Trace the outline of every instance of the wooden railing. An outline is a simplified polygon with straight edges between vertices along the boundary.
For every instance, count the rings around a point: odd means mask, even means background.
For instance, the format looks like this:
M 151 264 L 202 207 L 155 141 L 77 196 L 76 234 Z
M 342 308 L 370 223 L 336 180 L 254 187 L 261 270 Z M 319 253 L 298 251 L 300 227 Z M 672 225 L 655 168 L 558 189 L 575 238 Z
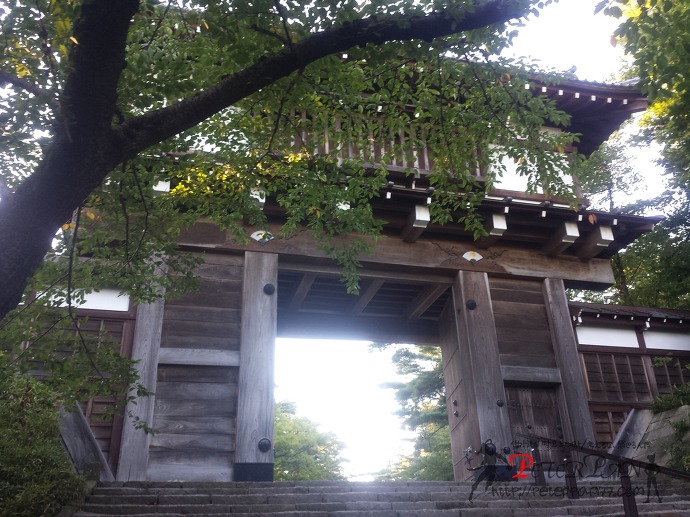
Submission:
M 61 407 L 59 425 L 62 438 L 74 466 L 77 471 L 89 480 L 108 481 L 113 481 L 114 477 L 106 459 L 80 407 L 70 410 Z
M 535 465 L 540 464 L 538 447 L 540 443 L 561 448 L 565 451 L 564 465 L 565 473 L 566 493 L 569 499 L 575 499 L 579 498 L 577 483 L 577 478 L 572 457 L 572 452 L 603 458 L 616 465 L 616 469 L 621 483 L 623 504 L 626 517 L 638 517 L 637 505 L 635 499 L 635 492 L 631 484 L 629 471 L 630 467 L 637 467 L 646 471 L 665 474 L 671 477 L 685 481 L 690 481 L 690 473 L 662 466 L 656 464 L 624 457 L 557 439 L 549 438 L 533 434 L 527 435 L 520 434 L 519 437 L 530 441 L 535 447 L 533 454 Z M 542 470 L 541 476 L 537 477 L 537 484 L 545 484 Z

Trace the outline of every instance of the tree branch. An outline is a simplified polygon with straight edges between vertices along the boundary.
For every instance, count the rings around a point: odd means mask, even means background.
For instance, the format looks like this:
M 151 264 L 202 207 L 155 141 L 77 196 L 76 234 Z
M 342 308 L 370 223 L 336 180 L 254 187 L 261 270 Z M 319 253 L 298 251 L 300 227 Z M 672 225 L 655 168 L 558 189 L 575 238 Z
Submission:
M 60 108 L 53 141 L 34 173 L 0 204 L 0 283 L 3 287 L 0 297 L 0 318 L 19 303 L 24 288 L 39 266 L 59 228 L 119 161 L 113 143 L 111 128 L 116 106 L 118 84 L 125 61 L 125 47 L 131 19 L 138 9 L 138 0 L 94 0 L 83 4 L 80 17 L 74 26 L 75 43 L 70 56 L 70 70 L 60 100 Z
M 460 16 L 447 12 L 433 12 L 427 15 L 406 15 L 370 17 L 357 20 L 311 35 L 300 41 L 292 44 L 291 48 L 263 59 L 239 72 L 225 77 L 215 85 L 173 105 L 129 120 L 116 130 L 122 149 L 120 160 L 131 159 L 143 150 L 195 126 L 215 114 L 300 69 L 324 57 L 346 51 L 356 46 L 375 45 L 391 41 L 432 40 L 437 38 L 505 22 L 523 16 L 532 2 L 528 0 L 489 0 L 476 6 L 475 11 Z
M 359 19 L 309 36 L 281 52 L 260 60 L 243 70 L 225 77 L 217 84 L 176 104 L 129 120 L 113 128 L 113 119 L 116 113 L 117 87 L 125 60 L 125 47 L 131 19 L 138 10 L 140 0 L 92 0 L 83 2 L 80 17 L 74 25 L 75 44 L 70 56 L 70 69 L 60 101 L 60 109 L 53 142 L 35 172 L 16 189 L 15 193 L 0 203 L 0 300 L 0 318 L 16 306 L 27 283 L 42 261 L 57 230 L 71 214 L 117 165 L 135 157 L 140 152 L 193 127 L 230 106 L 323 57 L 344 52 L 355 46 L 376 45 L 390 41 L 431 40 L 437 38 L 501 23 L 523 16 L 534 0 L 477 0 L 472 13 L 434 12 L 424 15 L 391 15 Z
M 0 87 L 11 85 L 15 87 L 26 91 L 38 97 L 45 95 L 45 92 L 38 86 L 26 80 L 12 75 L 4 71 L 0 71 Z

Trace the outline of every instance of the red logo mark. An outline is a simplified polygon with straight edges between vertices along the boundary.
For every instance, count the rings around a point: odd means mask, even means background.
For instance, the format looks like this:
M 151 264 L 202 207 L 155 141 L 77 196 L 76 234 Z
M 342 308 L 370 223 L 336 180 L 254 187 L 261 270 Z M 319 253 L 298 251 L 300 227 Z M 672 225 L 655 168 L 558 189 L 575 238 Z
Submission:
M 519 472 L 512 476 L 514 478 L 524 478 L 529 477 L 530 474 L 524 472 L 525 469 L 530 467 L 534 464 L 534 460 L 531 454 L 522 453 L 518 454 L 513 454 L 509 456 L 509 463 L 511 467 L 517 466 L 513 463 L 514 458 L 520 458 L 520 465 Z

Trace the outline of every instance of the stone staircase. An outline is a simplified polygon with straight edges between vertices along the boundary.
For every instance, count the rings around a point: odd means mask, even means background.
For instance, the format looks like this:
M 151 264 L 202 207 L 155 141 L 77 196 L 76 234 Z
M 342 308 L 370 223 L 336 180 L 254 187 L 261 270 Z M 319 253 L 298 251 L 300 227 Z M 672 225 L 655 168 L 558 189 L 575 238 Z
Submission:
M 74 515 L 82 517 L 125 515 L 131 517 L 178 516 L 297 517 L 453 517 L 477 516 L 524 517 L 532 516 L 547 517 L 582 515 L 624 516 L 622 498 L 615 496 L 621 485 L 611 482 L 578 484 L 582 498 L 571 500 L 566 498 L 564 485 L 535 486 L 521 483 L 498 484 L 484 492 L 483 483 L 475 492 L 473 501 L 467 501 L 472 484 L 451 482 L 408 482 L 386 483 L 334 482 L 218 483 L 187 482 L 109 482 L 99 484 L 81 507 Z M 635 484 L 638 491 L 636 498 L 639 516 L 690 516 L 690 485 L 660 480 L 659 486 L 662 502 L 645 503 L 644 484 Z

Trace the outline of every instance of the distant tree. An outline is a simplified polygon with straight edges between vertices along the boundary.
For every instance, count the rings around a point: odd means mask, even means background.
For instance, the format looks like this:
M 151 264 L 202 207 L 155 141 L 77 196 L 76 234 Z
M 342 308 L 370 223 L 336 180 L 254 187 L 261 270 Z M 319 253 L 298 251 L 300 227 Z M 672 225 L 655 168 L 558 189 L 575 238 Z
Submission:
M 418 435 L 415 444 L 415 449 L 412 455 L 400 457 L 397 461 L 377 476 L 377 480 L 386 481 L 450 481 L 454 479 L 452 455 L 450 444 L 450 437 L 448 424 L 441 425 L 437 424 L 426 424 L 417 428 Z
M 296 415 L 296 405 L 291 402 L 278 402 L 275 407 L 274 447 L 275 451 L 274 478 L 281 481 L 308 480 L 344 480 L 341 464 L 343 460 L 340 456 L 343 446 L 333 433 L 325 433 L 318 430 L 317 424 L 307 419 Z
M 650 106 L 643 119 L 645 129 L 633 145 L 648 145 L 653 141 L 660 143 L 661 155 L 659 163 L 665 170 L 668 180 L 668 189 L 661 196 L 628 206 L 616 205 L 615 209 L 623 213 L 642 213 L 649 207 L 664 211 L 667 217 L 654 231 L 643 236 L 614 258 L 614 271 L 616 275 L 616 288 L 609 300 L 630 305 L 690 309 L 690 195 L 690 77 L 687 72 L 690 67 L 690 4 L 669 0 L 605 0 L 598 7 L 622 20 L 616 33 L 627 53 L 633 57 L 640 84 L 650 100 Z M 611 155 L 621 156 L 620 150 L 609 147 L 593 161 L 589 160 L 594 172 L 604 172 L 599 179 L 617 178 L 618 192 L 626 192 L 619 187 L 635 185 L 638 178 L 620 166 L 625 162 Z M 596 180 L 588 186 L 596 191 Z
M 401 407 L 397 414 L 403 418 L 404 425 L 418 434 L 415 443 L 415 450 L 412 455 L 399 458 L 397 462 L 380 474 L 379 478 L 383 480 L 453 480 L 453 470 L 441 354 L 440 348 L 431 346 L 407 346 L 396 351 L 392 357 L 398 373 L 410 377 L 409 382 L 389 383 L 385 387 L 395 389 L 396 397 Z M 382 348 L 389 345 L 380 344 L 375 346 Z

